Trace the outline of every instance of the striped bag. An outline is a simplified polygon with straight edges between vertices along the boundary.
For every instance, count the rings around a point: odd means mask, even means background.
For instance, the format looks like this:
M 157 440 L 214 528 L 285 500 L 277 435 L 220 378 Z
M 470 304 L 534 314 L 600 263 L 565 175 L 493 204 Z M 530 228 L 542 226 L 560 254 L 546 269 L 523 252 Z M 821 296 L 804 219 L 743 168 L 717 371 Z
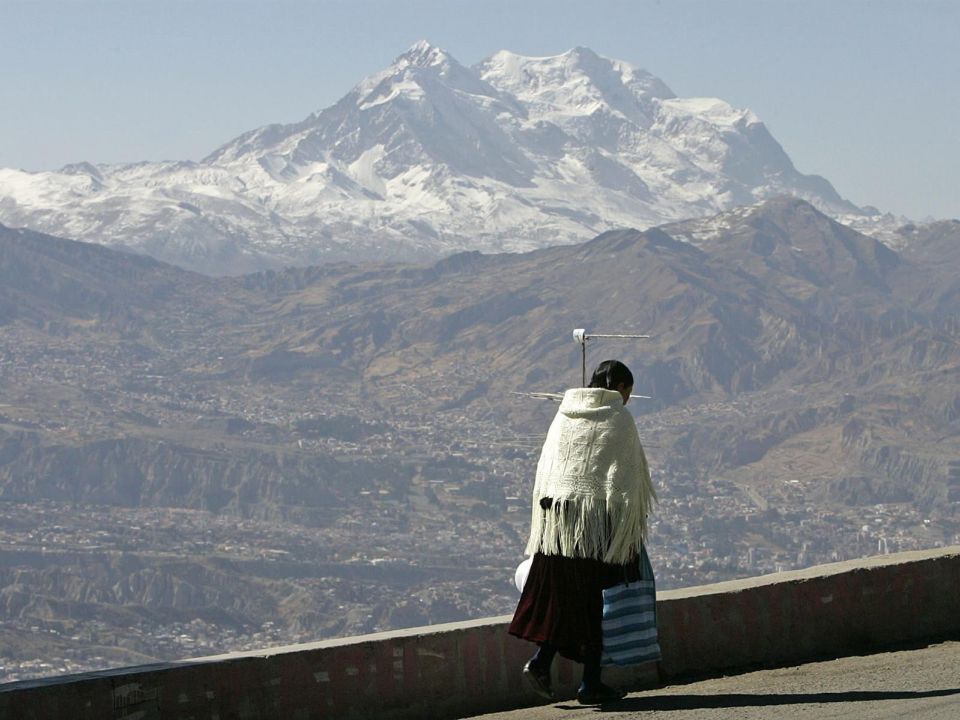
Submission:
M 642 546 L 640 560 L 640 580 L 625 583 L 603 590 L 602 638 L 603 642 L 602 665 L 631 665 L 661 660 L 661 653 L 657 636 L 656 613 L 656 592 L 653 571 L 645 547 Z

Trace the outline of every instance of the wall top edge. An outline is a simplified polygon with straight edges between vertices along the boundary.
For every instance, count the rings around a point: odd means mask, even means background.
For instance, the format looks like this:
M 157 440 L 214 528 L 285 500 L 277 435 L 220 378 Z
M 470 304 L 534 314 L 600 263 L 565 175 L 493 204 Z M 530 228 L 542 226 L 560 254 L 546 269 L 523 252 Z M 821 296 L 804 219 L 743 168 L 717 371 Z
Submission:
M 207 664 L 228 663 L 267 658 L 285 654 L 318 651 L 334 648 L 393 641 L 403 642 L 418 638 L 428 639 L 443 635 L 485 628 L 491 632 L 504 631 L 511 618 L 510 614 L 464 621 L 396 630 L 372 634 L 289 645 L 144 665 L 108 669 L 92 672 L 43 678 L 0 684 L 0 694 L 32 688 L 47 687 L 62 684 L 98 680 Z M 926 561 L 960 559 L 960 545 L 929 550 L 915 551 L 863 558 L 796 570 L 687 588 L 657 592 L 658 600 L 667 601 L 714 594 L 734 593 L 753 588 L 786 583 L 798 583 L 857 571 L 912 564 Z
M 657 592 L 657 600 L 671 600 L 711 594 L 733 593 L 748 589 L 778 584 L 803 582 L 852 572 L 904 565 L 940 559 L 947 560 L 960 558 L 960 544 L 929 550 L 913 551 L 873 556 L 814 566 L 804 569 L 787 571 L 711 584 Z

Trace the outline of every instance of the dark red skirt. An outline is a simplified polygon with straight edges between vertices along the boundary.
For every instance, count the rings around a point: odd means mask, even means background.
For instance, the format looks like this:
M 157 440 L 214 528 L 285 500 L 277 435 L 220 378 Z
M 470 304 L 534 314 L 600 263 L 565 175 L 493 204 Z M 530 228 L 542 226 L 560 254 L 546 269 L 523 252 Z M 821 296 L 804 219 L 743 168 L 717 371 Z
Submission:
M 548 643 L 557 648 L 561 655 L 577 662 L 582 662 L 585 656 L 598 652 L 602 646 L 601 624 L 603 603 L 602 594 L 603 589 L 620 583 L 639 579 L 639 562 L 633 562 L 622 565 L 611 565 L 595 559 L 575 558 L 537 553 L 533 558 L 529 574 L 512 621 L 508 630 L 510 634 L 535 643 Z

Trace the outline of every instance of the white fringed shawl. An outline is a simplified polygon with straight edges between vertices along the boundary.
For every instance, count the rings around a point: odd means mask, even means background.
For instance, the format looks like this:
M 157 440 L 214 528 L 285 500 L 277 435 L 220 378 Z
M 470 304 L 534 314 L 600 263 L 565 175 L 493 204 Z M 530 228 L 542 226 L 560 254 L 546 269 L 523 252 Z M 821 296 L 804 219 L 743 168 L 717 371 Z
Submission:
M 578 388 L 567 391 L 547 434 L 538 465 L 533 496 L 531 530 L 526 552 L 600 559 L 609 563 L 624 564 L 637 553 L 646 535 L 646 517 L 656 499 L 647 464 L 633 417 L 625 407 L 620 392 L 593 388 Z M 545 497 L 553 501 L 545 510 L 540 503 Z

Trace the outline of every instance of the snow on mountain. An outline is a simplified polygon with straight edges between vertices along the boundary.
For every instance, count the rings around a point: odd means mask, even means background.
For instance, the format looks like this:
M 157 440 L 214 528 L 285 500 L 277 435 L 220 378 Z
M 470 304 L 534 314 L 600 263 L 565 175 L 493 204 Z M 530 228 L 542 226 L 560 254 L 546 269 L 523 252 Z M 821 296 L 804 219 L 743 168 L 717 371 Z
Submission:
M 579 241 L 616 227 L 642 227 L 706 215 L 780 194 L 797 195 L 832 215 L 860 216 L 860 210 L 841 198 L 824 178 L 800 174 L 755 114 L 713 98 L 678 98 L 661 80 L 643 70 L 579 47 L 556 57 L 523 57 L 503 50 L 469 69 L 441 49 L 420 41 L 381 72 L 366 78 L 336 104 L 291 125 L 269 125 L 241 135 L 198 162 L 160 162 L 113 166 L 81 163 L 43 174 L 0 168 L 0 222 L 58 235 L 135 249 L 212 275 L 344 259 L 428 259 L 461 250 L 516 251 Z

